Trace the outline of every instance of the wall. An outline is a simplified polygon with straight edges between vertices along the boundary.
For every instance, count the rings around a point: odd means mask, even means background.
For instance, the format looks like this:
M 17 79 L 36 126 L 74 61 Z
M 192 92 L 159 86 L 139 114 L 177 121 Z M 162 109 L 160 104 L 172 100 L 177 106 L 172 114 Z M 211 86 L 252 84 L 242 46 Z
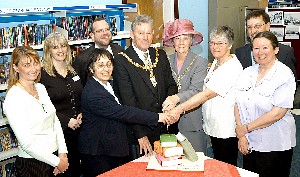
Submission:
M 203 42 L 198 45 L 192 47 L 192 51 L 198 54 L 207 59 L 208 57 L 208 6 L 208 0 L 188 0 L 190 1 L 183 0 L 179 0 L 179 18 L 181 19 L 185 18 L 190 20 L 193 22 L 195 30 L 201 32 L 204 37 L 204 38 Z

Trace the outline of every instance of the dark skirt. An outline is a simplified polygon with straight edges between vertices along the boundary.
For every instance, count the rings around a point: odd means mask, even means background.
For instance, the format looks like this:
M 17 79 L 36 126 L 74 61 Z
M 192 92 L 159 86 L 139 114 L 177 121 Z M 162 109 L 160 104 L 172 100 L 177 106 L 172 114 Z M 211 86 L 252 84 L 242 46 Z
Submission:
M 17 157 L 16 160 L 16 177 L 54 177 L 53 170 L 54 172 L 54 167 L 53 167 L 50 165 L 40 161 L 33 158 L 27 158 Z

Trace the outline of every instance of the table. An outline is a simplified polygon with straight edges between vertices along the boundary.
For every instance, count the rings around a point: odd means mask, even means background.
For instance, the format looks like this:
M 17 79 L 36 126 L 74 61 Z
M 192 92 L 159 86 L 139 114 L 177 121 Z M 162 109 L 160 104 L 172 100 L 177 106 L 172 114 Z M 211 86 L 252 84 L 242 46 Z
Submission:
M 164 171 L 150 170 L 146 170 L 147 165 L 148 163 L 149 157 L 143 156 L 131 162 L 125 164 L 112 170 L 98 176 L 96 177 L 186 177 L 242 177 L 259 177 L 259 175 L 241 168 L 222 162 L 216 160 L 205 156 L 204 167 L 204 172 L 199 172 L 177 171 Z

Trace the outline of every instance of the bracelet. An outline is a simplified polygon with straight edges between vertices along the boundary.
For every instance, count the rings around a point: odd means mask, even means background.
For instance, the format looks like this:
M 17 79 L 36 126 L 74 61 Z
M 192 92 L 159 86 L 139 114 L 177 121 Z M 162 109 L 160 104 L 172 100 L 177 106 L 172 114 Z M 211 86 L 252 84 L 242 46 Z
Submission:
M 185 110 L 182 104 L 179 104 L 179 105 L 183 112 L 183 114 L 185 114 Z
M 247 132 L 248 133 L 249 133 L 248 124 L 245 125 Z

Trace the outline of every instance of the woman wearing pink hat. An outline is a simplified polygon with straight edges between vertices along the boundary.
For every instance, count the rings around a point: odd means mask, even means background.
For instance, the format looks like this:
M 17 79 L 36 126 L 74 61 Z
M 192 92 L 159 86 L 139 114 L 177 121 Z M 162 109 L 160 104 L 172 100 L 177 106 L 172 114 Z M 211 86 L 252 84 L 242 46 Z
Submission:
M 176 83 L 178 87 L 178 94 L 168 97 L 163 104 L 163 109 L 168 110 L 175 106 L 179 102 L 183 102 L 187 100 L 194 95 L 202 91 L 203 85 L 203 81 L 207 73 L 207 60 L 202 57 L 191 52 L 190 47 L 202 43 L 203 37 L 201 33 L 194 31 L 193 23 L 189 20 L 183 19 L 178 19 L 173 22 L 170 22 L 166 24 L 163 36 L 164 45 L 170 47 L 174 47 L 176 52 L 170 56 L 170 65 L 172 70 L 172 74 Z M 202 113 L 201 106 L 199 106 L 194 109 L 190 111 L 183 115 L 178 124 L 173 124 L 169 129 L 171 132 L 173 129 L 178 130 L 187 137 L 196 151 L 206 153 L 206 136 L 202 128 Z M 171 127 L 174 125 L 179 127 Z
M 238 145 L 238 140 L 236 136 L 235 129 L 236 124 L 234 114 L 234 108 L 236 91 L 235 87 L 237 79 L 241 73 L 243 69 L 241 64 L 235 55 L 230 53 L 234 38 L 233 30 L 227 26 L 218 26 L 211 32 L 209 45 L 211 53 L 215 58 L 209 71 L 204 80 L 203 90 L 193 96 L 188 100 L 183 103 L 180 99 L 181 104 L 171 110 L 171 113 L 183 114 L 189 110 L 192 111 L 200 105 L 202 105 L 203 115 L 203 128 L 205 133 L 210 137 L 212 145 L 215 160 L 216 159 L 233 165 L 237 165 Z

